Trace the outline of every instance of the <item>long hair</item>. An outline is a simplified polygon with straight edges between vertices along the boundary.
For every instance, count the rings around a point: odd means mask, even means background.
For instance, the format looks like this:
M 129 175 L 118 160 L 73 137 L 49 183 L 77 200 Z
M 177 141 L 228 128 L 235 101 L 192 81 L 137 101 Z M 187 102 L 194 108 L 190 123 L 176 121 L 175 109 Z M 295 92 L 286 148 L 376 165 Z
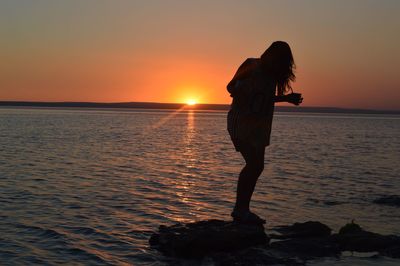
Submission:
M 264 69 L 269 73 L 270 73 L 275 80 L 276 81 L 277 95 L 282 96 L 288 91 L 292 91 L 291 82 L 295 81 L 296 77 L 294 73 L 295 65 L 292 53 L 290 47 L 286 42 L 281 41 L 277 41 L 272 43 L 270 47 L 261 55 L 261 64 Z

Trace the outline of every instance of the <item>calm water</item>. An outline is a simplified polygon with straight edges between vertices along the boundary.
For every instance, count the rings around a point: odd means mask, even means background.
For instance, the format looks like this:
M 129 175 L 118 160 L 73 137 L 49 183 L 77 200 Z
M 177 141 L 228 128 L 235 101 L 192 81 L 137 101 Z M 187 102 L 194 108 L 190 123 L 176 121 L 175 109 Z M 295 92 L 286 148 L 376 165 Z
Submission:
M 149 110 L 113 111 L 107 110 L 13 109 L 0 109 L 0 265 L 56 265 L 64 263 L 79 265 L 163 265 L 169 260 L 148 247 L 148 238 L 158 225 L 212 218 L 228 219 L 233 203 L 237 175 L 243 163 L 241 157 L 234 150 L 226 131 L 226 114 L 219 112 L 176 112 Z M 268 227 L 300 221 L 318 220 L 327 224 L 335 230 L 353 219 L 367 229 L 382 233 L 400 234 L 400 208 L 373 205 L 371 201 L 381 195 L 400 194 L 400 116 L 277 113 L 274 119 L 272 145 L 267 149 L 266 166 L 257 186 L 252 209 L 268 219 Z M 373 260 L 347 257 L 339 261 L 331 260 L 315 261 L 313 265 L 399 265 L 400 260 L 380 259 Z

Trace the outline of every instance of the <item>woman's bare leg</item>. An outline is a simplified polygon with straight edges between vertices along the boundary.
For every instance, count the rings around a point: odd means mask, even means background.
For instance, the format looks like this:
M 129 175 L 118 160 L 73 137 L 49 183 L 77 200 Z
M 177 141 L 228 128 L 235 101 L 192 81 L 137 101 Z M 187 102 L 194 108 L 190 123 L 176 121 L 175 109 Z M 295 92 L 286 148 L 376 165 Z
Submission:
M 236 202 L 234 210 L 238 212 L 245 212 L 249 211 L 250 201 L 255 188 L 256 183 L 264 168 L 264 161 L 265 147 L 256 148 L 247 144 L 246 146 L 242 147 L 240 151 L 246 163 L 239 176 L 237 187 L 237 191 Z

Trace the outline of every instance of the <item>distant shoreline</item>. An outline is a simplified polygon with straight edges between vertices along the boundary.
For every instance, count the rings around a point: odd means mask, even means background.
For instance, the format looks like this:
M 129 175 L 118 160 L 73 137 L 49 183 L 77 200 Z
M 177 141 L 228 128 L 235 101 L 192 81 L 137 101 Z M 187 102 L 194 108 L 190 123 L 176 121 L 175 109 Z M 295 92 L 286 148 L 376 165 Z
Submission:
M 217 110 L 225 111 L 229 110 L 229 104 L 197 104 L 193 106 L 189 106 L 185 104 L 173 103 L 136 102 L 100 103 L 102 102 L 42 102 L 20 101 L 0 101 L 0 107 L 35 107 L 58 108 L 123 108 L 136 109 L 134 108 L 143 109 L 179 109 L 184 108 L 188 110 Z M 281 112 L 299 112 L 322 113 L 345 113 L 368 114 L 400 114 L 400 110 L 382 110 L 360 109 L 329 107 L 316 107 L 276 106 L 276 111 Z

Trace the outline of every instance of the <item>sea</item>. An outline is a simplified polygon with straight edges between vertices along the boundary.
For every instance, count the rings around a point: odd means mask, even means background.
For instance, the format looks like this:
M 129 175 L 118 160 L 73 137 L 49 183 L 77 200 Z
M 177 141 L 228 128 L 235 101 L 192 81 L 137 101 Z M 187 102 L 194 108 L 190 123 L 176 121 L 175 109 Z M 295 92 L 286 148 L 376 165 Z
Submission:
M 149 236 L 162 225 L 211 219 L 229 219 L 234 202 L 237 177 L 245 162 L 235 150 L 226 131 L 226 112 L 219 111 L 179 110 L 63 108 L 10 108 L 0 108 L 0 265 L 205 265 L 203 261 L 187 261 L 165 257 L 148 245 Z M 251 207 L 254 212 L 267 219 L 267 229 L 296 222 L 319 221 L 326 224 L 336 232 L 344 225 L 353 221 L 372 232 L 400 235 L 400 208 L 374 204 L 374 199 L 387 195 L 400 195 L 400 115 L 277 112 L 274 117 L 271 144 L 266 150 L 265 169 L 258 182 Z M 349 253 L 337 258 L 326 258 L 310 261 L 308 265 L 320 266 L 335 265 L 400 265 L 400 260 L 366 254 Z

